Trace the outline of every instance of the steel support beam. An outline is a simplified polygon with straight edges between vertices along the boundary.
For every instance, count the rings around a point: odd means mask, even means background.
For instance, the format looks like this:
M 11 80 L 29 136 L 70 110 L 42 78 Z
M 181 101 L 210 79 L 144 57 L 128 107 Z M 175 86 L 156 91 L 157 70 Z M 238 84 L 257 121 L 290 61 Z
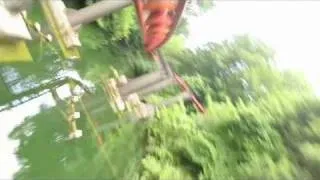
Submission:
M 185 101 L 193 99 L 192 98 L 192 94 L 189 92 L 183 92 L 169 99 L 165 100 L 161 102 L 156 106 L 160 107 L 164 107 L 162 106 L 166 107 L 171 105 L 181 100 Z
M 176 82 L 174 78 L 169 77 L 169 78 L 163 80 L 153 84 L 141 89 L 136 92 L 134 93 L 136 93 L 140 96 L 146 96 L 153 93 L 158 92 L 171 85 L 175 84 Z
M 141 76 L 137 78 L 131 80 L 130 79 L 128 83 L 119 87 L 119 90 L 120 94 L 129 94 L 133 92 L 137 91 L 149 85 L 167 78 L 167 76 L 161 71 L 157 71 L 155 72 L 149 73 Z
M 114 12 L 126 7 L 132 4 L 134 2 L 131 0 L 103 0 L 98 2 L 97 2 L 92 5 L 89 6 L 70 13 L 69 12 L 68 17 L 70 24 L 74 27 L 83 24 L 87 24 L 107 15 Z
M 158 61 L 156 61 L 158 64 L 159 70 L 154 72 L 143 75 L 134 79 L 130 80 L 127 84 L 120 86 L 119 90 L 121 95 L 124 96 L 128 96 L 126 95 L 139 91 L 143 93 L 144 89 L 149 89 L 149 86 L 153 87 L 154 84 L 161 84 L 163 80 L 164 81 L 168 79 L 172 79 L 174 78 L 174 74 L 169 64 L 165 61 L 164 60 L 160 53 L 159 52 L 159 57 L 160 57 Z

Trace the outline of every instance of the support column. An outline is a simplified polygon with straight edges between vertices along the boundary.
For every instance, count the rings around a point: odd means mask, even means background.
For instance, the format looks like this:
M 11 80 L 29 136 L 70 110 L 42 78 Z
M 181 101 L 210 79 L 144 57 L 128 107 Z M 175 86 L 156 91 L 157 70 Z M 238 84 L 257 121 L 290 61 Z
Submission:
M 136 91 L 153 83 L 156 82 L 160 81 L 166 78 L 167 78 L 163 72 L 161 71 L 157 71 L 155 72 L 146 74 L 132 80 L 128 80 L 130 81 L 126 84 L 120 87 L 119 90 L 120 94 L 129 94 Z
M 171 78 L 166 79 L 150 85 L 146 87 L 142 88 L 142 89 L 135 92 L 136 93 L 140 96 L 146 96 L 152 93 L 161 91 L 162 90 L 167 87 L 176 83 L 175 79 L 170 77 Z M 126 94 L 125 96 L 127 96 Z
M 183 92 L 169 99 L 163 101 L 158 105 L 156 106 L 162 106 L 166 107 L 171 105 L 181 100 L 185 101 L 193 99 L 192 98 L 192 94 L 189 92 Z
M 169 79 L 173 79 L 174 78 L 174 74 L 169 64 L 160 56 L 160 58 L 157 62 L 159 67 L 159 70 L 155 72 L 146 74 L 134 79 L 129 81 L 129 83 L 119 88 L 120 94 L 126 96 L 134 92 L 143 91 L 144 91 L 145 88 L 147 92 L 149 88 L 149 86 L 151 87 L 155 84 L 161 84 L 161 82 Z
M 69 14 L 68 13 L 68 18 L 70 23 L 73 27 L 82 24 L 87 24 L 96 20 L 97 19 L 119 10 L 128 6 L 132 4 L 134 2 L 131 0 L 104 0 L 94 3 L 94 4 L 76 11 Z

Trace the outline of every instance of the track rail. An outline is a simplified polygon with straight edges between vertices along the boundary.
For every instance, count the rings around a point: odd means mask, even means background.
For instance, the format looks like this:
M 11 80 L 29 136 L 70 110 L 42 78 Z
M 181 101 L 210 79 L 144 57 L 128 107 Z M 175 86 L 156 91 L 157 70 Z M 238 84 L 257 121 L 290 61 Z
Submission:
M 187 2 L 186 0 L 134 0 L 138 16 L 139 22 L 141 29 L 143 39 L 145 51 L 151 55 L 152 59 L 160 63 L 165 62 L 159 50 L 158 49 L 164 45 L 170 38 L 174 32 L 180 19 Z M 173 74 L 175 80 L 180 87 L 183 92 L 187 92 L 192 93 L 191 99 L 194 105 L 197 110 L 203 113 L 205 112 L 205 108 L 203 106 L 198 100 L 187 83 L 176 73 L 171 71 Z M 165 67 L 165 69 L 170 68 L 171 67 Z

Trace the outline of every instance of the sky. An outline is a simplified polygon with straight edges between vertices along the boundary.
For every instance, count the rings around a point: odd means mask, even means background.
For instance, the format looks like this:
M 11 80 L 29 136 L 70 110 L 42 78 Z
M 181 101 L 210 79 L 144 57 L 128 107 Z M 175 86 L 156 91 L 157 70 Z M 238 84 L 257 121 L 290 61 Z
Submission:
M 187 42 L 187 46 L 192 48 L 200 46 L 209 41 L 216 42 L 230 38 L 235 35 L 247 33 L 262 40 L 270 46 L 276 51 L 276 59 L 283 68 L 293 68 L 305 72 L 310 81 L 320 93 L 320 71 L 318 70 L 320 63 L 320 43 L 320 2 L 312 1 L 249 1 L 216 0 L 214 9 L 204 16 L 196 19 L 192 19 L 190 27 L 191 35 Z M 26 116 L 39 112 L 39 105 L 42 103 L 53 104 L 52 99 L 50 95 L 45 95 L 26 104 L 5 112 L 0 113 L 0 149 L 0 179 L 11 179 L 14 172 L 18 170 L 18 164 L 13 153 L 17 143 L 16 141 L 9 141 L 7 136 L 17 124 L 21 123 Z
M 187 46 L 191 48 L 198 47 L 209 41 L 216 42 L 231 38 L 235 35 L 242 34 L 248 34 L 261 40 L 274 49 L 277 52 L 275 58 L 278 62 L 281 68 L 291 68 L 299 71 L 303 71 L 312 84 L 316 91 L 320 94 L 320 33 L 320 25 L 319 21 L 320 15 L 320 1 L 253 1 L 217 0 L 213 9 L 204 16 L 199 18 L 195 18 L 190 21 L 190 27 L 191 35 L 187 42 Z

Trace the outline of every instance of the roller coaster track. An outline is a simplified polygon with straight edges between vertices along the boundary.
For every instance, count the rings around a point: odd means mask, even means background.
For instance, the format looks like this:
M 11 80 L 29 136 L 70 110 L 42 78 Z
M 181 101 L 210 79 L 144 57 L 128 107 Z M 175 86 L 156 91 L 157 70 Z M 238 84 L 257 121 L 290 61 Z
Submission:
M 167 72 L 172 72 L 166 64 L 164 64 L 164 59 L 159 50 L 159 48 L 165 44 L 174 32 L 180 19 L 187 1 L 185 0 L 134 0 L 139 22 L 141 28 L 145 51 L 149 53 L 154 60 L 159 62 L 164 67 Z M 185 91 L 192 92 L 192 91 L 188 84 L 176 73 L 174 73 L 174 77 L 176 81 L 179 85 L 182 91 L 187 92 Z M 205 112 L 205 108 L 203 106 L 198 100 L 194 94 L 193 94 L 191 99 L 193 103 L 197 110 L 203 113 Z

